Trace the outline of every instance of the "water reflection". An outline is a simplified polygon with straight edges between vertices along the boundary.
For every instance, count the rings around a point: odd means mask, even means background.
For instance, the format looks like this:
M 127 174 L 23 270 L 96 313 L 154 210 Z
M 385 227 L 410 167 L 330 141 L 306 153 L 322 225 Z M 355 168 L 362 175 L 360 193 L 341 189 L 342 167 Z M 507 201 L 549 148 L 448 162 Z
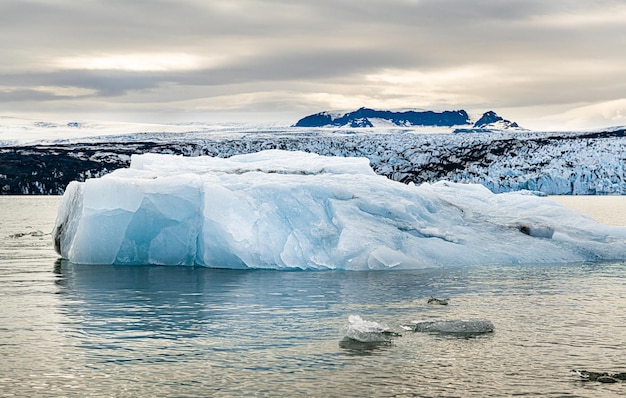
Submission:
M 315 341 L 339 341 L 349 314 L 362 312 L 371 313 L 378 319 L 396 326 L 407 320 L 406 312 L 433 311 L 427 304 L 427 297 L 441 293 L 442 271 L 434 270 L 393 273 L 385 272 L 286 272 L 255 270 L 236 270 L 187 267 L 89 265 L 74 264 L 64 260 L 55 264 L 56 284 L 59 289 L 60 309 L 68 335 L 87 356 L 101 362 L 168 361 L 175 357 L 210 357 L 213 365 L 222 360 L 230 366 L 236 359 L 233 354 L 257 355 L 263 351 L 299 346 Z M 390 346 L 386 345 L 366 346 L 340 341 L 341 353 L 368 355 Z M 459 274 L 448 272 L 450 287 L 458 282 Z M 393 302 L 410 304 L 393 306 Z
M 80 325 L 81 333 L 88 333 L 92 338 L 94 334 L 125 339 L 141 338 L 182 340 L 210 335 L 227 336 L 240 332 L 245 335 L 248 331 L 240 329 L 246 324 L 237 321 L 252 314 L 283 305 L 280 295 L 274 295 L 272 286 L 264 286 L 265 281 L 249 272 L 233 270 L 212 270 L 180 267 L 130 266 L 107 266 L 79 265 L 64 262 L 59 266 L 60 277 L 56 282 L 62 289 L 64 313 L 70 321 Z
M 288 272 L 232 270 L 184 267 L 79 265 L 62 261 L 54 265 L 58 332 L 65 338 L 57 345 L 66 359 L 62 364 L 75 370 L 79 380 L 90 380 L 94 389 L 85 392 L 109 391 L 113 395 L 153 395 L 240 396 L 252 394 L 290 396 L 332 395 L 354 396 L 366 391 L 385 396 L 406 394 L 407 389 L 418 396 L 456 396 L 460 390 L 471 396 L 527 394 L 535 397 L 546 391 L 572 391 L 570 368 L 598 368 L 621 371 L 624 343 L 615 339 L 623 326 L 624 303 L 620 296 L 625 276 L 623 264 L 561 267 L 482 267 L 402 272 Z M 408 332 L 390 342 L 372 344 L 345 340 L 343 331 L 352 313 L 388 325 L 395 331 L 415 320 L 438 318 L 452 319 L 485 318 L 493 321 L 497 332 L 471 338 Z M 427 304 L 430 296 L 450 297 L 448 306 Z
M 339 347 L 343 349 L 346 354 L 354 356 L 370 356 L 377 353 L 379 351 L 383 351 L 389 349 L 393 345 L 393 341 L 386 341 L 364 342 L 352 339 L 348 337 L 345 337 L 339 341 Z
M 458 273 L 447 271 L 447 281 L 441 281 L 442 274 L 440 270 L 401 272 L 286 272 L 255 270 L 210 269 L 199 267 L 124 266 L 104 265 L 80 265 L 61 260 L 56 263 L 55 272 L 58 276 L 56 283 L 65 299 L 69 316 L 81 310 L 85 316 L 114 319 L 121 316 L 118 311 L 126 312 L 125 316 L 144 318 L 151 316 L 158 322 L 171 322 L 173 316 L 177 322 L 184 323 L 197 316 L 214 319 L 238 316 L 262 311 L 325 311 L 337 304 L 381 304 L 393 301 L 418 300 L 423 305 L 432 294 L 462 291 L 466 282 L 460 279 Z

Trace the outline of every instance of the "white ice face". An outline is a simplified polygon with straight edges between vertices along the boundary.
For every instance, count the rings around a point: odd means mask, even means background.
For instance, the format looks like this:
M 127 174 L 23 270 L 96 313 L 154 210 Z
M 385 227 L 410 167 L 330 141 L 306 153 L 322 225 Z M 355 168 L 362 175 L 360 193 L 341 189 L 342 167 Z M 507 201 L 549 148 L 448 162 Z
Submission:
M 444 182 L 419 186 L 405 185 L 375 174 L 365 158 L 325 157 L 309 153 L 272 150 L 228 158 L 188 157 L 149 154 L 133 156 L 130 168 L 117 170 L 101 178 L 70 184 L 60 207 L 54 235 L 60 255 L 76 263 L 194 265 L 231 268 L 309 269 L 399 269 L 486 264 L 556 263 L 626 258 L 626 228 L 599 225 L 587 217 L 564 208 L 546 198 L 514 193 L 495 195 L 482 186 Z

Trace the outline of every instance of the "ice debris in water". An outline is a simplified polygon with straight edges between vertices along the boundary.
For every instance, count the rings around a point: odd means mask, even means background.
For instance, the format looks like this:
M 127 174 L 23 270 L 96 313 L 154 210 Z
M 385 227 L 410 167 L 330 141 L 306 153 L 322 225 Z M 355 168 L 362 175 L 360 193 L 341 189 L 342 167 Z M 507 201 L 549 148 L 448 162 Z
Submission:
M 228 158 L 190 157 L 151 154 L 133 155 L 130 168 L 117 170 L 103 177 L 69 183 L 60 206 L 53 235 L 55 246 L 61 256 L 75 263 L 96 264 L 143 264 L 194 265 L 229 268 L 315 269 L 401 269 L 488 264 L 557 263 L 626 258 L 626 227 L 611 227 L 598 224 L 588 217 L 567 209 L 546 198 L 514 193 L 494 194 L 482 186 L 444 182 L 415 186 L 392 181 L 374 173 L 366 158 L 325 157 L 309 153 L 272 150 Z
M 349 323 L 345 331 L 345 338 L 351 339 L 363 343 L 369 343 L 390 342 L 393 337 L 399 336 L 399 334 L 390 330 L 389 326 L 373 321 L 368 321 L 363 319 L 358 315 L 350 315 L 348 319 Z
M 9 235 L 8 237 L 11 238 L 15 239 L 20 238 L 27 236 L 34 237 L 42 237 L 46 235 L 42 231 L 38 230 L 34 231 L 28 232 L 22 232 Z
M 582 370 L 574 369 L 571 371 L 585 381 L 597 381 L 603 383 L 615 383 L 619 381 L 626 381 L 626 372 L 616 373 L 601 372 L 597 372 Z
M 494 324 L 490 321 L 486 319 L 474 318 L 476 319 L 460 319 L 456 320 L 436 319 L 430 319 L 415 321 L 412 324 L 403 326 L 405 330 L 430 333 L 456 335 L 462 335 L 464 336 L 484 334 L 493 332 L 495 328 Z
M 449 299 L 445 298 L 440 298 L 432 297 L 432 296 L 428 299 L 427 303 L 429 304 L 444 305 L 448 305 L 449 303 Z

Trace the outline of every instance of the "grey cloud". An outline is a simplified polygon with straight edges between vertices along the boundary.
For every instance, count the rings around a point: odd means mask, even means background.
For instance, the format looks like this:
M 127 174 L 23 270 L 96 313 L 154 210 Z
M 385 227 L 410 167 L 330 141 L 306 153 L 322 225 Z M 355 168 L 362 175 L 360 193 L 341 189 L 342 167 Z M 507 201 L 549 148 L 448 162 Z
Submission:
M 161 82 L 165 80 L 162 76 L 141 74 L 134 72 L 104 71 L 82 71 L 63 71 L 47 73 L 10 74 L 0 75 L 0 84 L 6 87 L 10 87 L 18 81 L 20 85 L 33 86 L 72 87 L 95 90 L 99 96 L 119 96 L 129 91 L 149 89 L 155 87 Z
M 150 72 L 138 72 L 114 70 L 71 70 L 47 72 L 0 74 L 0 85 L 9 86 L 18 82 L 22 85 L 72 87 L 95 90 L 98 96 L 119 96 L 131 91 L 153 89 L 165 83 L 196 86 L 209 86 L 274 81 L 304 80 L 308 82 L 335 80 L 342 81 L 349 80 L 354 75 L 370 73 L 380 68 L 409 66 L 414 64 L 414 56 L 407 56 L 402 53 L 378 51 L 376 56 L 368 50 L 312 50 L 300 49 L 274 54 L 268 54 L 240 59 L 235 63 L 216 68 L 190 71 Z M 428 59 L 423 57 L 423 66 L 428 66 Z
M 18 90 L 4 91 L 0 91 L 0 102 L 4 103 L 13 102 L 21 102 L 44 101 L 58 100 L 70 98 L 71 97 L 55 95 L 53 93 L 36 90 L 26 89 L 20 89 Z
M 566 38 L 577 32 L 565 31 L 554 32 L 543 28 L 519 24 L 536 15 L 546 15 L 558 11 L 576 9 L 581 1 L 493 0 L 466 1 L 456 0 L 388 1 L 280 1 L 244 2 L 243 11 L 223 9 L 211 6 L 212 2 L 172 1 L 163 0 L 139 1 L 110 1 L 61 2 L 55 7 L 34 2 L 5 2 L 0 6 L 1 24 L 14 33 L 10 36 L 44 54 L 77 54 L 94 51 L 188 51 L 202 54 L 209 53 L 215 48 L 225 53 L 232 49 L 263 50 L 270 54 L 296 50 L 313 45 L 350 50 L 355 44 L 369 48 L 373 58 L 388 55 L 393 49 L 397 53 L 430 53 L 441 58 L 442 63 L 458 62 L 463 57 L 492 57 L 493 53 L 511 48 L 520 51 L 541 51 L 542 46 L 554 51 L 563 48 L 577 48 Z M 4 47 L 8 48 L 15 39 L 8 40 L 5 35 Z M 594 40 L 594 36 L 586 36 L 587 41 Z
M 514 106 L 545 102 L 556 103 L 611 100 L 624 97 L 624 79 L 620 70 L 626 62 L 626 56 L 621 49 L 626 41 L 626 22 L 585 26 L 549 24 L 552 17 L 565 14 L 584 15 L 622 5 L 623 0 L 362 0 L 357 2 L 350 0 L 232 0 L 225 2 L 198 0 L 99 0 L 71 1 L 3 0 L 0 4 L 0 60 L 0 85 L 13 91 L 0 97 L 0 101 L 16 101 L 22 98 L 49 100 L 60 98 L 37 90 L 36 86 L 80 87 L 92 90 L 103 99 L 123 96 L 135 92 L 167 92 L 164 87 L 177 87 L 177 95 L 182 95 L 182 87 L 194 87 L 195 96 L 205 88 L 206 96 L 228 92 L 230 85 L 237 85 L 237 91 L 254 90 L 259 84 L 272 83 L 276 89 L 332 91 L 329 86 L 351 85 L 351 92 L 369 96 L 372 89 L 362 77 L 387 69 L 427 72 L 473 65 L 484 65 L 505 74 L 511 80 L 492 84 L 486 81 L 483 89 L 472 86 L 475 94 L 500 105 Z M 136 72 L 113 70 L 62 70 L 47 61 L 57 58 L 94 54 L 159 53 L 179 52 L 204 57 L 227 55 L 221 63 L 198 70 L 154 72 Z M 256 103 L 255 108 L 263 109 L 266 105 Z M 407 87 L 417 92 L 421 87 Z
M 416 55 L 389 49 L 380 49 L 373 51 L 366 49 L 330 49 L 326 50 L 301 48 L 296 50 L 273 53 L 241 59 L 235 64 L 196 73 L 181 74 L 181 83 L 190 84 L 226 84 L 265 80 L 279 81 L 284 80 L 304 80 L 310 82 L 319 81 L 348 79 L 356 75 L 371 73 L 381 68 L 406 67 L 420 63 L 415 61 Z M 427 56 L 423 56 L 421 66 L 428 66 L 430 62 Z

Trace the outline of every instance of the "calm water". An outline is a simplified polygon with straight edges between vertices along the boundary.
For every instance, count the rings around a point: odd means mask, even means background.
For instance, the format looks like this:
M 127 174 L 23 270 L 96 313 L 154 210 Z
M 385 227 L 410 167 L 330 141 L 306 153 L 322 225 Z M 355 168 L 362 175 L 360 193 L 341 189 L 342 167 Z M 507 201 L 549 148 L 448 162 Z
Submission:
M 0 197 L 0 396 L 304 396 L 495 397 L 512 396 L 595 397 L 626 395 L 626 383 L 606 384 L 580 381 L 569 373 L 572 368 L 615 372 L 626 371 L 626 263 L 459 268 L 405 272 L 306 272 L 240 271 L 169 267 L 82 266 L 58 261 L 47 234 L 52 228 L 59 197 Z M 401 332 L 400 325 L 428 317 L 462 318 L 477 317 L 490 319 L 497 327 L 494 334 L 473 338 L 444 337 L 404 331 L 391 345 L 373 348 L 339 346 L 350 313 L 386 324 Z M 450 297 L 450 306 L 430 306 L 425 303 L 429 296 Z

